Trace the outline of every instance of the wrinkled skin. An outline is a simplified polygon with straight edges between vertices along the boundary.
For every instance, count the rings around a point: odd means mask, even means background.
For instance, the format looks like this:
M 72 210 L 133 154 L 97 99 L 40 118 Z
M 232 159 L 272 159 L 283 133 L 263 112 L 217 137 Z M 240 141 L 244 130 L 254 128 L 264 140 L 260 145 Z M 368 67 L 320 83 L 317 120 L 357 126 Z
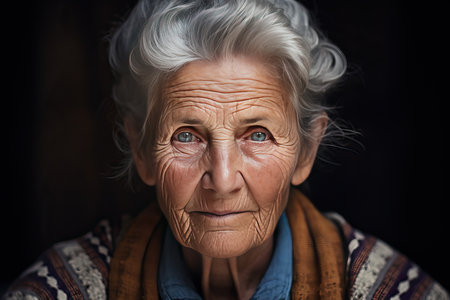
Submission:
M 165 86 L 160 130 L 153 159 L 134 152 L 134 158 L 138 172 L 145 183 L 157 186 L 159 204 L 175 237 L 182 246 L 186 262 L 201 283 L 204 297 L 218 299 L 217 293 L 226 298 L 248 298 L 253 294 L 269 263 L 273 248 L 273 232 L 282 213 L 286 206 L 291 183 L 298 184 L 305 180 L 311 169 L 314 154 L 307 157 L 300 157 L 300 140 L 297 128 L 295 111 L 287 100 L 281 83 L 260 60 L 244 57 L 234 57 L 214 62 L 198 61 L 184 65 Z

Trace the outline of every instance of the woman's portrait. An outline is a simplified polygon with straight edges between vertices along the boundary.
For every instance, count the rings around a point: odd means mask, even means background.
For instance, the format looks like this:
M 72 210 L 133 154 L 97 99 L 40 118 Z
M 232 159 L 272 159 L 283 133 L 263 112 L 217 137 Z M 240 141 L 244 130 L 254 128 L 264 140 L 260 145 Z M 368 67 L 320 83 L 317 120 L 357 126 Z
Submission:
M 77 2 L 48 0 L 27 9 L 30 15 L 22 30 L 13 30 L 16 60 L 12 59 L 17 97 L 6 102 L 13 134 L 7 172 L 12 175 L 7 184 L 2 221 L 4 270 L 0 290 L 3 300 L 26 299 L 199 299 L 450 299 L 446 237 L 448 227 L 443 190 L 441 110 L 431 67 L 429 45 L 432 36 L 417 24 L 426 12 L 401 1 L 379 3 L 281 0 L 152 0 Z M 29 40 L 22 40 L 25 31 L 31 32 Z

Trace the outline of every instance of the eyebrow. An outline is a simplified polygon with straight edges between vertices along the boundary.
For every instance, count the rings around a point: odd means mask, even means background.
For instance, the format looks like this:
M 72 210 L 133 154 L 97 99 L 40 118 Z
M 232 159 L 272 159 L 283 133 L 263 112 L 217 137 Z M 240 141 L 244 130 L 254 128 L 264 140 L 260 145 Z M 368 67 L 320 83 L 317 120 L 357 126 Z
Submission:
M 258 123 L 260 121 L 267 120 L 267 118 L 263 117 L 255 117 L 257 118 L 253 118 L 243 119 L 241 122 L 241 123 L 246 124 L 251 124 Z
M 255 118 L 251 118 L 240 120 L 240 123 L 245 125 L 259 123 L 257 122 L 263 121 L 268 119 L 264 117 L 257 117 Z M 200 120 L 195 118 L 189 118 L 181 120 L 181 123 L 189 125 L 200 125 L 204 123 Z
M 203 123 L 201 120 L 193 118 L 187 118 L 189 119 L 184 119 L 180 121 L 183 123 L 189 125 L 199 125 Z

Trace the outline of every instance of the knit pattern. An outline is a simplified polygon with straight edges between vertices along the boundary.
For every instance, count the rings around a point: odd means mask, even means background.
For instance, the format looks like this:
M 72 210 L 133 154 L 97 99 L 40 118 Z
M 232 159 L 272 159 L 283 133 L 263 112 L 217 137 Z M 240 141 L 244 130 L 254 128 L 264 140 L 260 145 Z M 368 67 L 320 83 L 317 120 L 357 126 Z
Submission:
M 389 299 L 393 300 L 406 299 L 432 299 L 439 300 L 450 299 L 448 292 L 438 283 L 411 261 L 403 255 L 382 241 L 370 235 L 367 235 L 358 230 L 353 228 L 338 214 L 333 213 L 326 216 L 335 222 L 340 228 L 346 241 L 348 254 L 347 262 L 347 299 Z
M 108 280 L 111 258 L 114 252 L 115 236 L 108 221 L 101 221 L 93 230 L 80 238 L 56 244 L 46 252 L 12 284 L 6 294 L 2 296 L 2 300 L 75 299 L 94 299 L 98 300 L 107 299 Z M 338 226 L 342 234 L 347 252 L 346 280 L 347 284 L 346 299 L 389 299 L 393 300 L 406 299 L 435 299 L 450 300 L 449 293 L 416 265 L 394 249 L 382 241 L 353 228 L 338 214 L 333 213 L 325 215 Z
M 25 271 L 10 287 L 6 294 L 2 296 L 2 300 L 15 300 L 21 299 L 26 300 L 49 299 L 65 300 L 72 299 L 94 299 L 98 300 L 107 299 L 107 290 L 109 266 L 113 249 L 113 241 L 110 223 L 105 220 L 99 223 L 92 231 L 81 237 L 76 239 L 67 241 L 56 244 L 45 252 L 38 258 L 37 262 Z

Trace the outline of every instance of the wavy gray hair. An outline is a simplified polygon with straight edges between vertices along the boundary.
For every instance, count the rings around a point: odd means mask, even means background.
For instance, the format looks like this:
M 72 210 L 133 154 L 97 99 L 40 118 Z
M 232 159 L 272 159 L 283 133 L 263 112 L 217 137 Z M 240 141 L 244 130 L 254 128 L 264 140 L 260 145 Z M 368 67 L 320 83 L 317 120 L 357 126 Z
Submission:
M 344 74 L 346 69 L 346 60 L 340 50 L 334 45 L 327 41 L 311 23 L 307 8 L 293 0 L 140 0 L 123 23 L 110 37 L 109 61 L 117 80 L 113 88 L 113 96 L 121 117 L 133 121 L 133 125 L 138 133 L 139 150 L 151 149 L 158 129 L 159 113 L 164 82 L 183 65 L 198 60 L 214 60 L 233 55 L 248 55 L 260 57 L 275 69 L 286 85 L 289 97 L 297 113 L 299 133 L 304 145 L 302 152 L 307 150 L 314 120 L 322 116 L 327 109 L 322 103 L 320 96 Z M 128 174 L 132 180 L 134 165 L 122 124 L 117 139 L 119 148 L 126 156 L 120 175 Z

